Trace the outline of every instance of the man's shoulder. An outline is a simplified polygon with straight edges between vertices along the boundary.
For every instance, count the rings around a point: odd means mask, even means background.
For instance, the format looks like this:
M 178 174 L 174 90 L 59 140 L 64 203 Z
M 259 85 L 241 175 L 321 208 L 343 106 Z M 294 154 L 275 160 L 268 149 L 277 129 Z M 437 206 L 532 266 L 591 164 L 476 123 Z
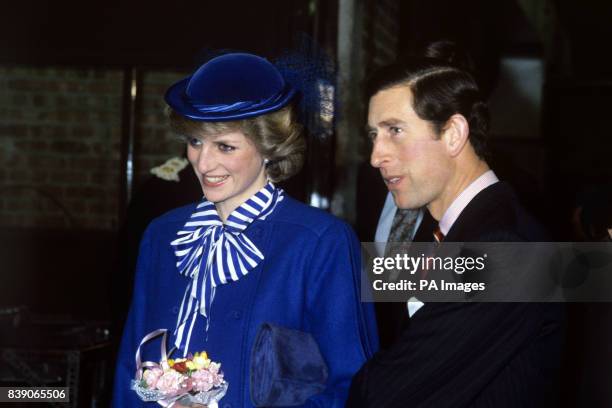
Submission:
M 476 195 L 463 211 L 449 232 L 447 239 L 455 241 L 506 242 L 510 241 L 548 241 L 548 235 L 543 227 L 523 206 L 511 186 L 504 182 L 498 182 L 486 188 Z

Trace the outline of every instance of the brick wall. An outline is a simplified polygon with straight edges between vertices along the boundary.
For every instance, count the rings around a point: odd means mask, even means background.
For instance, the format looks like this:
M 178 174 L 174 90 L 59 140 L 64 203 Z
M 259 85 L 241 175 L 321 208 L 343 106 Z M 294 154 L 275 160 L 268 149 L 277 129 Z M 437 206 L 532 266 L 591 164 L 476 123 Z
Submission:
M 163 99 L 164 94 L 170 85 L 187 75 L 186 73 L 148 71 L 143 73 L 142 82 L 142 102 L 140 107 L 138 128 L 135 143 L 135 178 L 136 184 L 149 176 L 150 169 L 161 164 L 172 156 L 181 156 L 186 146 L 178 138 L 169 131 L 165 115 L 165 109 L 166 105 Z
M 0 66 L 0 227 L 82 228 L 87 229 L 116 230 L 118 220 L 121 123 L 121 96 L 122 70 L 52 67 Z M 173 140 L 166 128 L 163 113 L 164 106 L 162 98 L 166 88 L 183 74 L 163 72 L 146 72 L 143 76 L 141 110 L 138 114 L 138 135 L 135 148 L 136 184 L 148 175 L 149 169 L 173 155 L 181 154 L 182 146 Z

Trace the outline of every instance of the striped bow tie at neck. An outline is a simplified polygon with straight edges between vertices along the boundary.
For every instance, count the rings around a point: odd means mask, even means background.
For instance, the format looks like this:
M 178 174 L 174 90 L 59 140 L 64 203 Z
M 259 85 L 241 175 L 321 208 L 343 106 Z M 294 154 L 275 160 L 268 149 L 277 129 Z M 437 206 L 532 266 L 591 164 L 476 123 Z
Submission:
M 206 331 L 209 326 L 211 308 L 217 286 L 237 281 L 257 266 L 265 257 L 249 238 L 241 233 L 256 219 L 264 220 L 283 198 L 283 192 L 270 182 L 231 213 L 224 224 L 218 215 L 215 205 L 208 201 L 201 202 L 182 229 L 177 232 L 177 238 L 171 243 L 177 258 L 176 264 L 180 274 L 190 278 L 182 300 L 175 331 L 175 347 L 183 349 L 185 356 L 188 352 L 189 342 L 197 315 L 201 314 L 206 319 Z

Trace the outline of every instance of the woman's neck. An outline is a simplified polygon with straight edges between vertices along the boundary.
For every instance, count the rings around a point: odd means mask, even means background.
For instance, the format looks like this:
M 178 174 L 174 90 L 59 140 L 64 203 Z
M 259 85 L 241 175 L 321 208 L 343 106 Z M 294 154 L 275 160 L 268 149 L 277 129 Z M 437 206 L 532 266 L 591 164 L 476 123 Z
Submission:
M 264 178 L 253 183 L 250 188 L 244 191 L 243 193 L 223 201 L 215 203 L 216 210 L 222 222 L 225 223 L 230 214 L 237 208 L 249 199 L 260 190 L 267 184 L 267 180 L 264 176 Z

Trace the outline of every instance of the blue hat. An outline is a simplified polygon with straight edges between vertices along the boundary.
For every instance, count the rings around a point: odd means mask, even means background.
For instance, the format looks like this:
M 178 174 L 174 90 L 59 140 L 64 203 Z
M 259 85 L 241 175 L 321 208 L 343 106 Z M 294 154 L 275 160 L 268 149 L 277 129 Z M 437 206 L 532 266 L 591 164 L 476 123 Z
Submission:
M 265 59 L 252 54 L 240 53 L 230 53 L 212 59 L 204 64 L 192 75 L 171 86 L 166 93 L 165 98 L 168 105 L 178 113 L 190 119 L 206 121 L 223 121 L 244 119 L 257 116 L 280 109 L 288 104 L 296 91 L 285 81 L 277 68 L 271 63 Z

